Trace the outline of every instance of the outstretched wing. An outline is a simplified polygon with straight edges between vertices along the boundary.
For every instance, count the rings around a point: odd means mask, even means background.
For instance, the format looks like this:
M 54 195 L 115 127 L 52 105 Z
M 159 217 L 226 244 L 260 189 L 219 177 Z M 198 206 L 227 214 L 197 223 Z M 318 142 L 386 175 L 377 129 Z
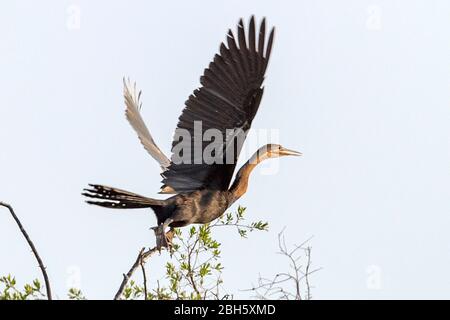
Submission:
M 202 86 L 193 92 L 186 102 L 175 132 L 175 136 L 172 146 L 171 164 L 162 175 L 164 179 L 161 193 L 169 193 L 188 192 L 205 188 L 216 190 L 227 190 L 230 183 L 243 142 L 259 107 L 263 92 L 262 85 L 272 46 L 274 34 L 272 27 L 266 46 L 265 39 L 265 18 L 261 23 L 258 36 L 256 36 L 254 16 L 250 19 L 247 39 L 241 18 L 238 25 L 237 40 L 230 29 L 227 38 L 227 47 L 223 42 L 220 47 L 220 54 L 216 54 L 213 60 L 200 79 Z M 203 158 L 205 150 L 211 142 L 201 138 L 208 129 L 213 129 L 221 133 L 222 137 L 219 152 L 213 153 L 216 160 L 212 163 Z M 185 137 L 187 132 L 190 138 L 180 141 L 180 137 Z M 182 155 L 174 154 L 182 149 Z M 199 144 L 199 130 L 201 142 Z
M 141 90 L 137 94 L 136 86 L 135 82 L 132 86 L 129 80 L 123 80 L 124 86 L 124 96 L 126 108 L 125 113 L 127 119 L 137 134 L 139 139 L 144 147 L 147 151 L 160 165 L 164 171 L 170 164 L 169 160 L 159 148 L 155 143 L 152 137 L 141 116 L 140 111 L 142 104 L 140 100 L 141 94 Z

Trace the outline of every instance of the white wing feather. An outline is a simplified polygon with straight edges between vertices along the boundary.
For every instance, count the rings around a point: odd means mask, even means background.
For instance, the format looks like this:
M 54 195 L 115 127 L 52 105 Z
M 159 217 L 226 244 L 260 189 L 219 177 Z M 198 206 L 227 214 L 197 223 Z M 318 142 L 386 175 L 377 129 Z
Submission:
M 129 79 L 126 82 L 125 77 L 123 81 L 124 85 L 124 96 L 126 108 L 125 113 L 127 119 L 133 128 L 136 132 L 142 144 L 147 151 L 160 165 L 163 170 L 164 170 L 170 165 L 170 161 L 166 156 L 159 148 L 155 143 L 152 137 L 141 116 L 140 111 L 142 104 L 140 100 L 141 94 L 140 90 L 137 94 L 136 86 L 135 82 L 132 86 Z

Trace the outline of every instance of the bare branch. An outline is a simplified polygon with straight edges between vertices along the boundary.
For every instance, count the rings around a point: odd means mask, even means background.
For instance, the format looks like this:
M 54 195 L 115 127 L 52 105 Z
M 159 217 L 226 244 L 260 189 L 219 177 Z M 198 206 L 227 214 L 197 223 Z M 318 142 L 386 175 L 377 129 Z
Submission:
M 309 276 L 310 272 L 309 272 L 311 261 L 311 247 L 307 247 L 305 250 L 307 258 L 307 261 L 305 273 L 305 280 L 307 288 L 307 299 L 310 300 L 311 298 L 311 287 L 309 281 Z
M 288 299 L 302 300 L 303 297 L 308 300 L 312 299 L 309 276 L 321 268 L 315 269 L 311 271 L 311 266 L 312 262 L 311 257 L 311 247 L 304 247 L 312 238 L 310 238 L 299 245 L 295 245 L 293 249 L 289 250 L 285 238 L 283 229 L 278 235 L 278 243 L 279 251 L 278 253 L 287 258 L 289 262 L 290 271 L 286 272 L 281 272 L 277 274 L 271 279 L 265 278 L 260 275 L 258 281 L 258 285 L 244 291 L 254 291 L 259 299 L 271 299 L 276 298 L 290 300 Z M 286 288 L 286 286 L 293 286 L 294 288 L 293 292 L 289 292 Z M 300 264 L 300 261 L 306 258 L 305 265 Z M 302 250 L 304 254 L 299 253 L 298 250 Z
M 123 292 L 134 273 L 139 267 L 139 266 L 143 267 L 147 261 L 154 253 L 158 252 L 157 246 L 146 251 L 145 252 L 145 247 L 141 249 L 135 262 L 127 273 L 123 275 L 123 280 L 114 298 L 114 300 L 119 300 L 122 298 Z
M 141 257 L 140 262 L 141 270 L 142 268 L 143 280 L 144 294 L 145 300 L 148 300 L 147 280 L 146 272 L 145 267 L 145 265 L 142 258 L 142 255 L 140 255 Z
M 52 296 L 50 284 L 46 269 L 40 256 L 31 239 L 17 216 L 14 211 L 11 205 L 1 202 L 0 201 L 0 206 L 6 207 L 10 212 L 12 216 L 16 222 L 21 232 L 25 238 L 33 253 L 35 257 L 38 262 L 40 268 L 43 275 L 44 280 L 46 288 L 47 299 L 52 301 Z

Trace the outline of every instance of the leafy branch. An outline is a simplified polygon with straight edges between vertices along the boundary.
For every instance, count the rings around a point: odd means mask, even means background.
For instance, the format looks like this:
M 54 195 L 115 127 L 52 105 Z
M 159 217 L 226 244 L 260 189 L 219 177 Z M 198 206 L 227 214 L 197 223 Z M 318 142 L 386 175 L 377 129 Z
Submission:
M 86 299 L 80 289 L 76 288 L 70 288 L 68 292 L 68 296 L 69 300 L 86 300 Z
M 42 289 L 41 284 L 37 278 L 30 284 L 25 284 L 22 290 L 18 289 L 16 279 L 10 275 L 0 277 L 0 286 L 2 287 L 0 290 L 0 300 L 20 300 L 41 299 L 45 298 L 45 294 L 40 290 Z
M 221 255 L 221 243 L 213 238 L 213 229 L 220 227 L 234 228 L 242 238 L 247 238 L 251 232 L 268 230 L 268 223 L 261 221 L 247 222 L 245 218 L 246 208 L 239 206 L 236 213 L 227 213 L 212 223 L 174 230 L 173 234 L 172 245 L 169 252 L 170 259 L 165 266 L 165 271 L 162 281 L 157 281 L 155 287 L 148 287 L 147 281 L 146 264 L 155 253 L 159 252 L 156 247 L 147 249 L 142 247 L 129 271 L 125 274 L 114 299 L 132 300 L 136 299 L 157 300 L 185 300 L 228 299 L 233 297 L 224 292 L 222 276 L 223 266 L 220 261 Z M 310 276 L 321 268 L 312 269 L 311 248 L 308 244 L 311 238 L 301 244 L 288 249 L 283 231 L 278 236 L 279 254 L 287 258 L 289 263 L 289 271 L 281 272 L 270 278 L 266 278 L 259 276 L 257 285 L 245 291 L 253 291 L 258 299 L 285 299 L 308 300 L 312 298 L 311 293 Z M 10 275 L 0 277 L 0 300 L 23 300 L 52 298 L 47 273 L 37 251 L 11 206 L 0 202 L 1 206 L 8 208 L 35 255 L 44 276 L 46 293 L 42 291 L 43 287 L 38 279 L 19 288 L 15 278 Z M 86 300 L 80 289 L 70 288 L 67 295 L 70 300 Z M 142 272 L 143 283 L 139 284 L 132 278 L 139 268 Z
M 146 285 L 139 285 L 134 281 L 130 280 L 129 284 L 123 290 L 123 299 L 137 299 L 142 298 L 155 300 L 178 299 L 202 300 L 207 299 L 228 299 L 230 295 L 221 293 L 223 281 L 222 276 L 223 267 L 220 261 L 221 253 L 221 244 L 213 238 L 212 233 L 213 228 L 228 226 L 236 229 L 239 235 L 244 238 L 251 232 L 257 230 L 268 230 L 268 223 L 260 221 L 245 223 L 245 207 L 238 207 L 236 214 L 228 213 L 212 223 L 198 226 L 192 226 L 183 230 L 175 229 L 170 256 L 172 260 L 166 263 L 165 279 L 167 283 L 162 286 L 157 281 L 157 287 L 146 292 Z M 135 262 L 136 268 L 130 268 L 134 271 L 138 268 Z M 128 280 L 132 274 L 128 273 Z

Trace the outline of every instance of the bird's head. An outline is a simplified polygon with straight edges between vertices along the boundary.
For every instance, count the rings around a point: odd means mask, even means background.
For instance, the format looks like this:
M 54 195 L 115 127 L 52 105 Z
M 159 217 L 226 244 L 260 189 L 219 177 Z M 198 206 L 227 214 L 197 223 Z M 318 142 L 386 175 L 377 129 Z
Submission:
M 276 144 L 267 144 L 256 151 L 254 155 L 250 158 L 248 162 L 241 167 L 237 174 L 234 182 L 229 190 L 232 195 L 232 200 L 233 202 L 240 197 L 246 192 L 248 184 L 248 180 L 250 172 L 260 163 L 266 159 L 277 158 L 284 156 L 301 156 L 302 153 L 292 150 L 283 147 L 283 146 Z
M 257 157 L 256 162 L 260 162 L 266 159 L 282 157 L 283 156 L 301 156 L 302 154 L 300 152 L 288 149 L 278 144 L 267 144 L 259 149 L 257 152 Z
M 288 149 L 278 144 L 267 144 L 266 146 L 268 158 L 274 158 L 284 156 L 301 156 L 302 154 L 300 152 Z

